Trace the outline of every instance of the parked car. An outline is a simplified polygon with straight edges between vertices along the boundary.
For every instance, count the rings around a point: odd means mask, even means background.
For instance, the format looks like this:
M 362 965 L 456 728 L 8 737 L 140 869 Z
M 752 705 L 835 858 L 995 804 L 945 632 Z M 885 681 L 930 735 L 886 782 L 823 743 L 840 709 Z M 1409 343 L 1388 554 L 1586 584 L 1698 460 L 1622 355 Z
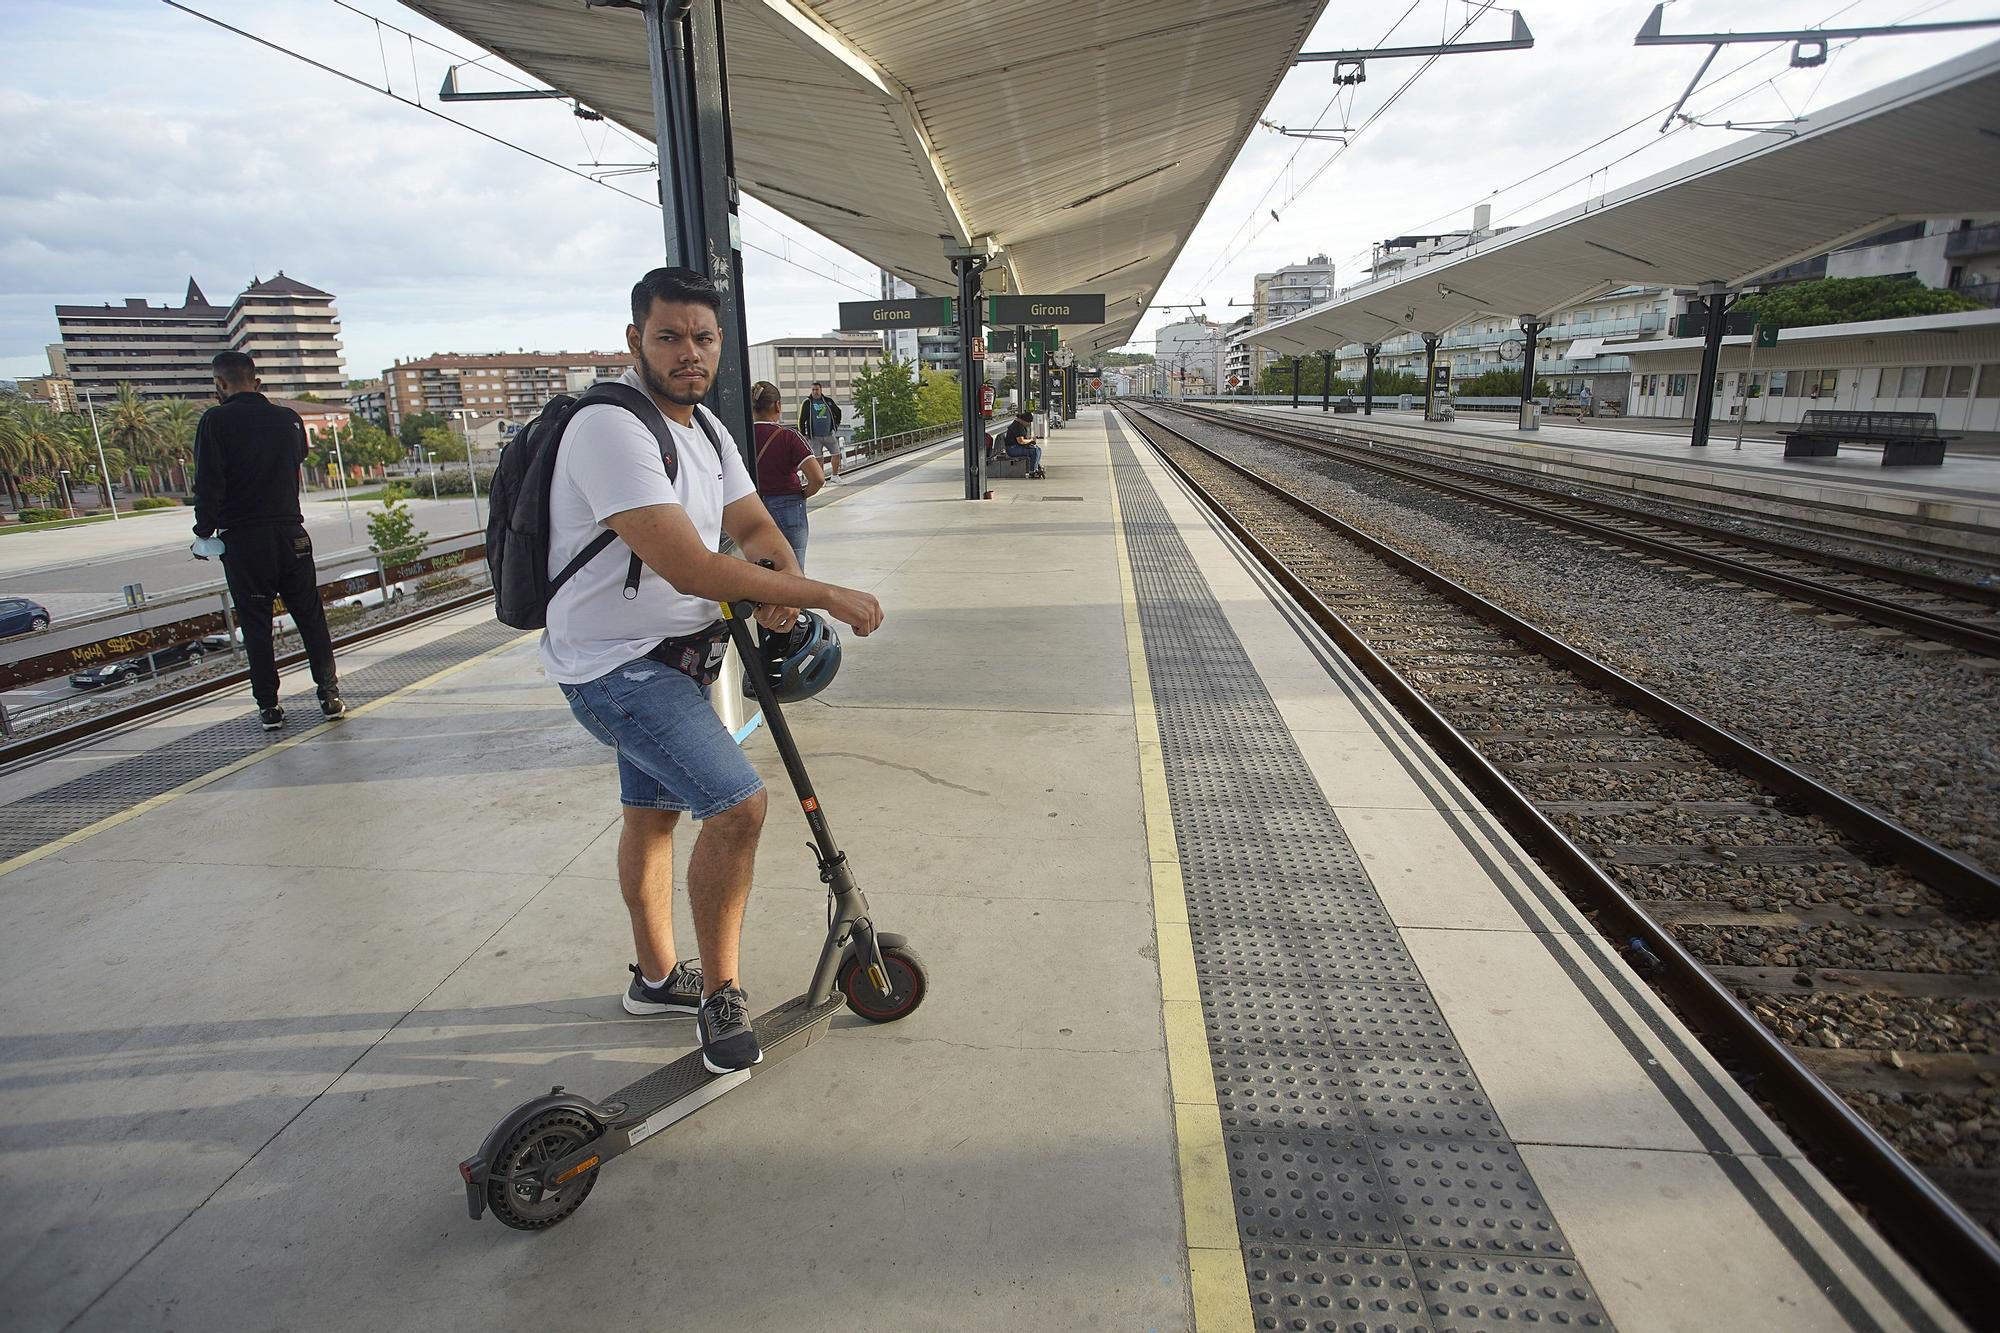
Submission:
M 0 638 L 46 630 L 51 622 L 50 612 L 44 606 L 25 597 L 11 596 L 0 596 Z
M 392 605 L 406 596 L 407 588 L 403 582 L 389 583 L 386 591 L 380 586 L 367 587 L 357 592 L 342 594 L 339 605 L 360 609 L 383 605 L 385 600 Z M 341 580 L 355 580 L 375 577 L 375 569 L 365 567 L 344 571 L 336 577 Z
M 71 674 L 68 682 L 76 689 L 102 689 L 147 676 L 146 654 L 139 655 L 99 664 Z M 225 651 L 230 647 L 230 638 L 220 634 L 212 634 L 196 640 L 170 646 L 154 651 L 151 657 L 158 668 L 200 663 L 207 653 Z

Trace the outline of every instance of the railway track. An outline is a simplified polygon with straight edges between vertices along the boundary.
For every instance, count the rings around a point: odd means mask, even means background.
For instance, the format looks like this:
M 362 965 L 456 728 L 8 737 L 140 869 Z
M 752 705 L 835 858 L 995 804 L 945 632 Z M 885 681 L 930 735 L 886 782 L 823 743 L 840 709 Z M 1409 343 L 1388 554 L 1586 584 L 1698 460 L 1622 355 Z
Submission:
M 1197 420 L 1356 467 L 1588 539 L 1610 542 L 1875 624 L 1991 657 L 2000 657 L 2000 586 L 1988 587 L 1924 571 L 1895 566 L 1569 492 L 1442 461 L 1421 452 L 1341 438 L 1338 433 L 1268 423 L 1233 413 L 1177 407 L 1173 410 Z
M 2000 922 L 2000 879 L 1699 716 L 1239 462 L 1193 440 L 1152 414 L 1125 409 L 1128 420 L 1438 747 L 1647 977 L 1690 1019 L 1733 1070 L 1933 1280 L 1967 1298 L 2000 1279 L 2000 1249 L 1980 1226 L 2000 1222 Z

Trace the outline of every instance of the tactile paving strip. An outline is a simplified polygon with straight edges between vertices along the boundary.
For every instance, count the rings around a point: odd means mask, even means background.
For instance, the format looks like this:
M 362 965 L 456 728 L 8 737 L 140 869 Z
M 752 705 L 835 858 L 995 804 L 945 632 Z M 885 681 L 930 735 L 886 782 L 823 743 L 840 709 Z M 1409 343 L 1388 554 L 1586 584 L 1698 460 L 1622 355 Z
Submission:
M 1604 1329 L 1612 1326 L 1437 1006 L 1282 718 L 1129 445 L 1114 427 L 1113 457 L 1161 737 L 1253 1316 L 1257 1328 L 1322 1333 L 1439 1333 L 1534 1326 Z
M 253 754 L 283 737 L 262 731 L 245 692 L 243 713 L 0 807 L 0 861 L 30 851 Z M 350 707 L 381 697 L 520 636 L 521 632 L 493 621 L 477 625 L 411 649 L 341 677 L 342 696 Z M 308 687 L 283 701 L 301 729 L 319 721 L 309 676 L 302 664 L 287 677 Z

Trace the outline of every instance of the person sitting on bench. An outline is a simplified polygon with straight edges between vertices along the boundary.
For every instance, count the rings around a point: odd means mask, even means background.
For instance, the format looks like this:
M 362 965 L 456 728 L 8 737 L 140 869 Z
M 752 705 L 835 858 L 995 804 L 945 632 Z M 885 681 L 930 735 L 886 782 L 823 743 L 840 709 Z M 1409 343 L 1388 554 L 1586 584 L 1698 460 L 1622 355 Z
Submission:
M 1010 458 L 1025 458 L 1029 460 L 1028 477 L 1032 479 L 1046 479 L 1042 466 L 1043 447 L 1033 441 L 1033 414 L 1024 410 L 1017 413 L 1005 432 L 1003 441 L 1005 452 Z

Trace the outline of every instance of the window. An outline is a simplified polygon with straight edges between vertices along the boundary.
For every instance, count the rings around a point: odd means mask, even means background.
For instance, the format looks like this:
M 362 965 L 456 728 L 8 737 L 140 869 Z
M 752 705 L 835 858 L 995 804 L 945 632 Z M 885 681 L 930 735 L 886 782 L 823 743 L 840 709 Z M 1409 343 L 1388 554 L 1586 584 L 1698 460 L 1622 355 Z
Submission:
M 1980 398 L 2000 398 L 2000 363 L 1987 363 L 1981 365 L 1976 396 Z
M 1830 370 L 1819 372 L 1817 386 L 1819 395 L 1830 397 L 1836 394 L 1838 389 L 1838 372 Z
M 1884 366 L 1879 372 L 1875 396 L 1879 399 L 1892 398 L 1896 396 L 1896 389 L 1900 373 L 1898 369 Z
M 1945 396 L 1949 398 L 1966 398 L 1971 388 L 1973 368 L 1969 366 L 1955 366 L 1949 368 Z
M 1924 367 L 1922 386 L 1922 398 L 1937 398 L 1943 396 L 1946 377 L 1946 368 L 1939 366 Z
M 1771 371 L 1769 383 L 1769 397 L 1782 397 L 1786 395 L 1787 389 L 1787 383 L 1790 376 L 1789 371 Z
M 1914 398 L 1920 395 L 1923 373 L 1923 367 L 1903 367 L 1900 372 L 1899 390 L 1894 396 L 1906 398 Z
M 1685 375 L 1668 375 L 1668 396 L 1685 396 L 1687 389 L 1687 381 L 1689 377 Z

